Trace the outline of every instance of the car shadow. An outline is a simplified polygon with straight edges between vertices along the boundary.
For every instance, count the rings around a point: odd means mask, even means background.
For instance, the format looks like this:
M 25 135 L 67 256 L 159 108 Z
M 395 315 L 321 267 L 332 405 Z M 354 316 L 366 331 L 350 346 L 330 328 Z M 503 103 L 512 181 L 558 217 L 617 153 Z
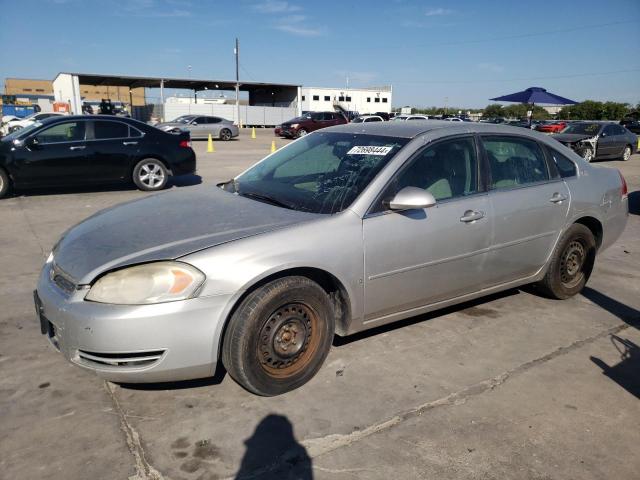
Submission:
M 484 311 L 491 314 L 496 314 L 493 310 L 478 308 L 482 305 L 500 299 L 509 297 L 520 294 L 521 289 L 511 289 L 489 295 L 452 306 L 436 310 L 431 312 L 377 327 L 361 332 L 344 337 L 334 336 L 333 347 L 341 347 L 361 340 L 416 324 L 452 313 L 468 311 L 470 316 L 482 316 Z
M 628 197 L 628 203 L 629 213 L 635 215 L 640 215 L 640 190 L 635 190 L 637 191 L 629 192 Z
M 611 335 L 611 342 L 620 355 L 620 360 L 617 364 L 610 366 L 600 358 L 592 356 L 589 358 L 592 362 L 602 369 L 602 373 L 640 400 L 640 376 L 637 374 L 640 370 L 640 347 L 633 342 L 629 340 L 616 335 Z
M 614 315 L 630 326 L 640 329 L 640 311 L 634 308 L 620 302 L 590 287 L 586 287 L 582 290 L 581 294 L 586 298 L 603 309 Z
M 221 362 L 216 363 L 216 370 L 213 376 L 200 379 L 167 382 L 145 383 L 124 383 L 114 382 L 124 389 L 132 390 L 145 391 L 177 390 L 201 388 L 221 384 L 227 373 Z
M 36 188 L 15 191 L 12 196 L 15 197 L 34 197 L 52 195 L 61 195 L 63 194 L 70 195 L 91 193 L 120 192 L 133 191 L 138 190 L 135 185 L 118 183 L 118 184 L 93 185 L 89 186 L 46 187 Z M 171 177 L 166 188 L 169 189 L 174 186 L 179 188 L 198 185 L 203 182 L 202 177 L 195 174 L 190 174 L 181 176 Z

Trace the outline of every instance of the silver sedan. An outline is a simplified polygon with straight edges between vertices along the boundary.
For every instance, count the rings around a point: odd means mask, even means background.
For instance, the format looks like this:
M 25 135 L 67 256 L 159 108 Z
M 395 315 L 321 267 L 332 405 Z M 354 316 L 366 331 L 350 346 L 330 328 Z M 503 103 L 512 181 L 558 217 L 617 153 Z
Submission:
M 430 121 L 348 124 L 312 133 L 275 152 L 235 178 L 216 186 L 203 186 L 155 195 L 100 212 L 67 231 L 53 250 L 40 275 L 35 300 L 42 333 L 71 362 L 115 382 L 157 382 L 212 376 L 220 361 L 237 382 L 256 395 L 277 395 L 301 386 L 313 377 L 327 356 L 334 334 L 344 336 L 514 287 L 535 283 L 541 293 L 560 300 L 578 294 L 589 279 L 597 254 L 615 242 L 625 228 L 628 214 L 627 187 L 618 170 L 591 165 L 554 139 L 536 132 L 508 126 Z
M 221 140 L 227 141 L 239 135 L 239 128 L 231 121 L 220 117 L 196 115 L 183 115 L 169 122 L 160 123 L 154 126 L 166 132 L 179 131 L 177 130 L 189 131 L 192 139 L 205 139 L 210 135 Z

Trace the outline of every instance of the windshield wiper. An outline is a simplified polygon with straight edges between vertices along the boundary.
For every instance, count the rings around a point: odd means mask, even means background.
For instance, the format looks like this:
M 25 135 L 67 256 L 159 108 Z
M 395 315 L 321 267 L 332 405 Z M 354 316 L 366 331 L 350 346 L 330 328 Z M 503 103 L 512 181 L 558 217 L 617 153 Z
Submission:
M 273 205 L 289 209 L 296 210 L 293 206 L 274 198 L 267 195 L 251 192 L 240 192 L 236 190 L 239 195 L 272 204 Z

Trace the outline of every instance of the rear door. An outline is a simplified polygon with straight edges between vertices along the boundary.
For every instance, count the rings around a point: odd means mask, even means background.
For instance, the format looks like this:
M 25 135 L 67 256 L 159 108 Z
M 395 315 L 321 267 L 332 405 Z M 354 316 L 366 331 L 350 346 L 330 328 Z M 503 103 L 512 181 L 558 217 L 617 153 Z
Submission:
M 490 174 L 489 189 L 489 198 L 494 215 L 494 232 L 487 272 L 492 286 L 533 275 L 545 264 L 565 224 L 570 201 L 569 190 L 547 158 L 541 146 L 534 140 L 514 135 L 507 136 L 481 135 L 481 140 L 484 147 Z
M 58 123 L 42 130 L 25 140 L 25 145 L 14 150 L 15 166 L 14 178 L 18 184 L 59 185 L 82 183 L 86 181 L 87 169 L 87 158 L 86 154 L 87 144 L 85 137 L 87 121 L 80 120 Z
M 121 180 L 129 177 L 132 163 L 137 154 L 142 136 L 141 132 L 125 123 L 117 120 L 96 120 L 91 122 L 88 137 L 91 141 L 87 142 L 87 154 L 90 173 L 89 171 L 90 182 L 108 182 Z

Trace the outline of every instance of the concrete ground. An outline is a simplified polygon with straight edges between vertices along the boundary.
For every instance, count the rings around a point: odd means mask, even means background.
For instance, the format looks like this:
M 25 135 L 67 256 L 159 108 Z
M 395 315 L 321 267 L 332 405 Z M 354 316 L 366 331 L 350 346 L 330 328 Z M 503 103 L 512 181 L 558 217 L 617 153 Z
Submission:
M 0 247 L 2 254 L 0 285 L 0 477 L 10 479 L 169 479 L 200 480 L 229 478 L 374 479 L 406 478 L 443 479 L 631 479 L 640 473 L 640 330 L 640 154 L 625 162 L 600 162 L 601 166 L 621 168 L 629 184 L 632 214 L 623 237 L 598 258 L 596 269 L 583 294 L 566 301 L 545 300 L 526 290 L 515 290 L 346 339 L 337 339 L 321 372 L 305 387 L 274 399 L 249 395 L 221 371 L 212 379 L 166 385 L 123 386 L 112 384 L 67 363 L 39 333 L 31 293 L 43 260 L 62 231 L 100 209 L 148 194 L 127 188 L 27 192 L 0 202 Z M 259 130 L 255 141 L 246 130 L 238 141 L 215 144 L 216 153 L 206 154 L 206 142 L 197 142 L 198 175 L 179 180 L 175 189 L 227 179 L 268 153 L 272 139 L 271 130 Z

